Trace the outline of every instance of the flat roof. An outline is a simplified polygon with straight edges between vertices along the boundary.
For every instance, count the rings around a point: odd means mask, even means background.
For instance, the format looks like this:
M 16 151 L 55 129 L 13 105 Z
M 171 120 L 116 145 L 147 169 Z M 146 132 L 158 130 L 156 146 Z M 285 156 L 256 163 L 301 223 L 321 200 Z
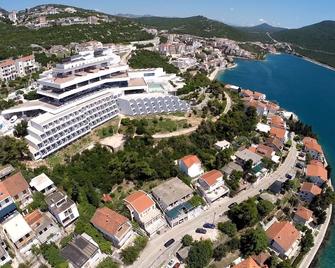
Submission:
M 30 186 L 34 188 L 38 191 L 41 191 L 54 184 L 52 180 L 44 173 L 41 174 L 33 178 L 30 182 Z
M 262 157 L 255 153 L 254 153 L 247 149 L 244 149 L 244 150 L 236 152 L 235 155 L 237 157 L 243 160 L 244 161 L 252 160 L 254 164 L 255 164 L 261 161 L 262 159 Z
M 6 232 L 11 240 L 15 243 L 21 238 L 33 231 L 20 213 L 18 213 L 13 217 L 11 218 L 3 224 L 3 227 Z
M 10 165 L 7 165 L 0 170 L 0 179 L 11 174 L 11 173 L 15 171 L 15 169 L 12 165 L 8 164 Z
M 172 204 L 186 196 L 192 194 L 193 190 L 187 185 L 183 182 L 177 177 L 175 177 L 164 182 L 152 189 L 153 194 L 158 197 L 161 201 L 168 205 Z

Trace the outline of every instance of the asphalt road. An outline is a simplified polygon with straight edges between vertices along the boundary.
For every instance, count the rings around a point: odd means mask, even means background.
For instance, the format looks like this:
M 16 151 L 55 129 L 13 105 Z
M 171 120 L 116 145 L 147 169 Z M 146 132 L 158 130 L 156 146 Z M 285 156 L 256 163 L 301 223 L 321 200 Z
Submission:
M 277 170 L 265 177 L 237 195 L 233 198 L 225 197 L 213 203 L 209 208 L 196 218 L 187 221 L 175 227 L 160 235 L 156 236 L 149 240 L 148 244 L 138 259 L 131 267 L 135 268 L 139 267 L 144 268 L 153 268 L 160 267 L 165 262 L 175 253 L 178 248 L 177 246 L 184 235 L 188 233 L 192 234 L 196 228 L 201 227 L 206 222 L 213 222 L 214 217 L 218 220 L 223 220 L 218 217 L 230 209 L 227 207 L 234 202 L 239 203 L 258 194 L 262 190 L 267 189 L 275 180 L 279 179 L 283 180 L 287 172 L 294 167 L 297 156 L 296 143 L 292 141 L 292 145 L 288 155 L 283 164 L 280 165 Z M 171 247 L 167 249 L 164 247 L 164 243 L 173 237 L 176 241 Z

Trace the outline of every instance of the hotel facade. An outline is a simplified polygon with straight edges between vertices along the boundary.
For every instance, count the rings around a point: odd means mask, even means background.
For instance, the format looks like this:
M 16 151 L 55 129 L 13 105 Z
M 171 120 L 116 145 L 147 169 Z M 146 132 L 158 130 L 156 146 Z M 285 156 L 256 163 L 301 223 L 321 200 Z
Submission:
M 166 112 L 185 111 L 189 110 L 189 105 L 175 96 L 176 88 L 172 85 L 174 81 L 178 81 L 178 76 L 165 73 L 162 68 L 137 70 L 130 70 L 129 66 L 121 62 L 120 57 L 114 54 L 111 49 L 104 48 L 93 51 L 84 51 L 75 56 L 66 59 L 53 69 L 42 73 L 38 82 L 41 88 L 36 92 L 42 97 L 38 100 L 25 102 L 2 112 L 5 117 L 16 115 L 29 119 L 28 135 L 26 137 L 33 159 L 40 159 L 47 156 L 77 139 L 103 123 L 115 117 L 121 112 L 128 115 L 142 115 Z

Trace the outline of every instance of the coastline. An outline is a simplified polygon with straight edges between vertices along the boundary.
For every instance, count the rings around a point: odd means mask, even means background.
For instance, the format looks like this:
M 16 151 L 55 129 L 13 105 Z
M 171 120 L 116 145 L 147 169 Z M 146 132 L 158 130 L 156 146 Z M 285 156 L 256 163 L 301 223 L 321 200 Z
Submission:
M 208 75 L 208 77 L 211 81 L 216 80 L 217 77 L 219 73 L 223 72 L 228 69 L 231 69 L 237 67 L 237 64 L 235 63 L 232 65 L 227 67 L 221 68 L 223 67 L 216 67 L 214 71 Z
M 310 58 L 299 54 L 298 58 L 299 57 L 300 57 L 304 59 L 305 60 L 320 66 L 326 68 L 330 70 L 335 71 L 335 67 L 333 67 L 329 65 L 322 63 Z

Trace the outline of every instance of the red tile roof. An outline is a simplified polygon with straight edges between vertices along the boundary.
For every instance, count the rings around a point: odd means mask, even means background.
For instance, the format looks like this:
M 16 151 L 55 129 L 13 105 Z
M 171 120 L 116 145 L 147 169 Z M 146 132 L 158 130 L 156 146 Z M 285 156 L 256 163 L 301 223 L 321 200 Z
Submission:
M 0 62 L 0 67 L 6 67 L 11 65 L 15 65 L 15 61 L 11 59 L 8 59 Z
M 270 131 L 270 135 L 273 136 L 274 136 L 282 140 L 286 139 L 285 138 L 286 130 L 282 128 L 275 127 L 271 127 Z
M 307 221 L 312 217 L 313 213 L 312 211 L 302 206 L 299 206 L 295 214 L 296 215 L 303 219 Z
M 326 169 L 321 162 L 317 161 L 311 161 L 311 163 L 307 165 L 306 176 L 309 177 L 318 177 L 324 181 L 325 183 L 328 179 L 328 173 Z
M 27 55 L 29 56 L 25 56 L 18 59 L 20 61 L 29 61 L 34 59 L 34 56 L 32 55 Z
M 21 193 L 25 190 L 29 190 L 29 186 L 27 182 L 23 176 L 21 172 L 19 172 L 7 178 L 3 181 L 6 188 L 11 196 L 13 197 Z
M 222 172 L 221 172 L 217 170 L 212 170 L 208 172 L 207 172 L 200 177 L 210 186 L 214 184 L 218 181 L 218 179 L 223 177 L 223 176 Z
M 248 257 L 248 258 L 238 264 L 232 267 L 235 268 L 261 268 L 255 261 L 252 257 Z
M 192 165 L 201 163 L 200 159 L 195 155 L 188 155 L 181 158 L 181 160 L 187 168 L 190 168 Z
M 311 193 L 315 196 L 319 195 L 320 193 L 321 195 L 322 189 L 320 187 L 312 183 L 308 182 L 304 182 L 300 189 L 300 191 L 309 192 Z
M 112 200 L 112 197 L 108 194 L 103 194 L 101 198 L 102 201 L 106 203 L 109 202 L 113 201 Z
M 266 145 L 262 144 L 261 144 L 259 145 L 258 145 L 256 149 L 256 153 L 271 159 L 272 157 L 272 155 L 274 151 L 272 148 Z
M 26 221 L 30 226 L 33 225 L 38 222 L 41 221 L 42 217 L 42 213 L 37 209 L 35 210 L 34 211 L 30 213 L 25 216 L 24 217 L 24 218 Z
M 292 246 L 296 240 L 300 238 L 300 233 L 290 222 L 286 221 L 281 221 L 283 222 L 276 222 L 271 225 L 266 231 L 266 234 L 268 238 L 275 241 L 280 247 L 286 251 L 288 251 Z
M 101 229 L 105 232 L 109 234 L 115 235 L 118 231 L 118 230 L 121 226 L 129 221 L 127 218 L 120 214 L 106 207 L 102 207 L 104 208 L 98 208 L 92 218 L 90 222 L 95 226 L 96 226 Z
M 321 154 L 323 154 L 323 152 L 322 148 L 318 143 L 316 139 L 310 137 L 306 137 L 303 139 L 303 143 L 306 149 L 311 150 L 317 152 Z
M 135 210 L 139 213 L 141 213 L 147 209 L 151 207 L 155 204 L 154 202 L 145 192 L 141 191 L 136 191 L 125 198 L 125 201 L 132 206 L 134 210 Z
M 10 195 L 4 183 L 2 182 L 0 182 L 0 201 L 4 200 L 5 199 L 10 196 Z

